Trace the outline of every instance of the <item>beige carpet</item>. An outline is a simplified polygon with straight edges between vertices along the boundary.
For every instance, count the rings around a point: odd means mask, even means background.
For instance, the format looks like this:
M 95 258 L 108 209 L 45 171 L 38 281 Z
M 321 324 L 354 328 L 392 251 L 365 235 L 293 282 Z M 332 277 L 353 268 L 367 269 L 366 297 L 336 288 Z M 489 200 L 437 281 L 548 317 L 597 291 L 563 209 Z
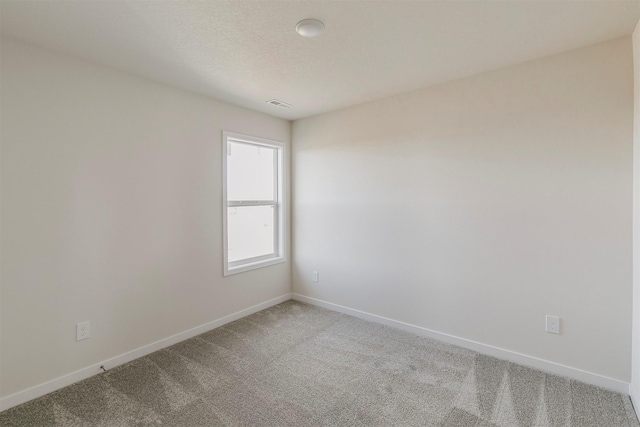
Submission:
M 0 414 L 1 426 L 339 426 L 620 426 L 639 427 L 629 397 L 478 354 L 474 352 L 333 312 L 289 301 L 53 393 Z

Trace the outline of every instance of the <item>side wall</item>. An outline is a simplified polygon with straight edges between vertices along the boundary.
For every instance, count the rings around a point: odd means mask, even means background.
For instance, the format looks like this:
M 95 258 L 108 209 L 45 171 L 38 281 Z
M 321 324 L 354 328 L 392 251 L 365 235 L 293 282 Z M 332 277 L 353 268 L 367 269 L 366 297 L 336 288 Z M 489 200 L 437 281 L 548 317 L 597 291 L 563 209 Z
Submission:
M 2 145 L 1 182 L 2 271 L 0 396 L 4 397 L 270 300 L 290 293 L 290 262 L 224 278 L 222 274 L 221 142 L 223 129 L 290 143 L 290 122 L 208 99 L 103 67 L 13 41 L 3 39 L 1 79 Z M 75 342 L 76 322 L 91 321 L 91 339 Z
M 295 298 L 326 302 L 602 376 L 624 386 L 631 377 L 633 63 L 631 38 L 629 37 L 294 122 L 293 127 L 293 220 L 294 246 L 293 287 Z M 545 333 L 545 314 L 562 317 L 561 335 Z M 313 271 L 319 271 L 319 283 L 312 282 Z
M 637 415 L 640 420 L 640 21 L 633 34 L 634 83 L 634 176 L 633 180 L 634 184 L 633 233 L 633 322 L 632 363 L 631 395 Z

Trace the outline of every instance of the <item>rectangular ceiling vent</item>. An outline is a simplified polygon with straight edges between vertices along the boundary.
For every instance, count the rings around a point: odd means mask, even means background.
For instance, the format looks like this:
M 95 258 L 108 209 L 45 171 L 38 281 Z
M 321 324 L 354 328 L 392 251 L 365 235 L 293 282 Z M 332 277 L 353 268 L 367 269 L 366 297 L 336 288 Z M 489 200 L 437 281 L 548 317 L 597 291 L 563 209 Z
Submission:
M 273 99 L 269 101 L 266 102 L 268 103 L 275 106 L 286 109 L 288 109 L 292 107 L 292 105 L 275 99 Z

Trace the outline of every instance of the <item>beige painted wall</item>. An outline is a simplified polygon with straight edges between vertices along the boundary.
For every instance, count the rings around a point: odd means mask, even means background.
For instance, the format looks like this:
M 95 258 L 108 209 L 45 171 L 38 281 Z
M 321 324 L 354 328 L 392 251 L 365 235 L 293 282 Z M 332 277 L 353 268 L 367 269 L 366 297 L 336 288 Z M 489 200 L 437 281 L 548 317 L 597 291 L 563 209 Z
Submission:
M 640 419 L 640 21 L 633 34 L 634 83 L 634 191 L 633 226 L 633 323 L 632 356 L 632 373 L 631 386 L 636 412 Z
M 2 271 L 0 396 L 5 396 L 290 292 L 290 262 L 222 278 L 221 206 L 221 132 L 226 130 L 289 142 L 290 122 L 218 102 L 85 62 L 3 39 L 1 79 L 2 201 Z M 75 342 L 75 323 L 91 320 L 91 339 Z
M 293 219 L 294 247 L 293 286 L 296 293 L 629 382 L 631 374 L 632 179 L 633 89 L 632 45 L 629 37 L 429 88 L 293 122 Z M 545 313 L 562 317 L 562 336 L 544 332 Z M 311 282 L 312 269 L 320 272 L 320 283 Z

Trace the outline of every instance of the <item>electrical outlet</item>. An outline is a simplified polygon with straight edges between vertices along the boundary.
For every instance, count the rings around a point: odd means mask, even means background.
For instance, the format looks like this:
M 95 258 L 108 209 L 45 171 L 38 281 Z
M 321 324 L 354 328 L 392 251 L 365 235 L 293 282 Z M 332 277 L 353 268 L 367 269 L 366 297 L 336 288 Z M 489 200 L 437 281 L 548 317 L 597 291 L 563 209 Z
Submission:
M 313 271 L 312 274 L 312 281 L 316 283 L 320 282 L 319 281 L 319 275 L 317 271 Z
M 90 337 L 90 323 L 91 322 L 87 321 L 86 322 L 78 323 L 76 326 L 76 340 L 78 341 L 86 339 Z
M 546 316 L 546 332 L 557 334 L 560 334 L 560 318 L 555 316 L 547 315 Z

